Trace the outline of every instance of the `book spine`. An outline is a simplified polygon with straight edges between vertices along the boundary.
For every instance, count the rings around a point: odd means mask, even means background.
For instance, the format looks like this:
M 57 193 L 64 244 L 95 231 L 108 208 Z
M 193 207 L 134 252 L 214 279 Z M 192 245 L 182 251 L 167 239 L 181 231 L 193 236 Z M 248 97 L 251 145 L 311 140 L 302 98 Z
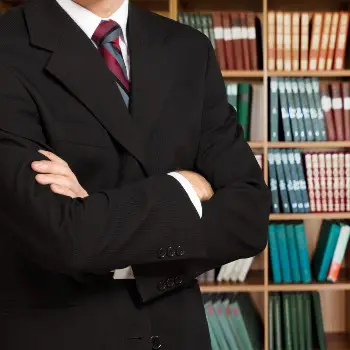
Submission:
M 341 90 L 341 86 L 340 82 L 332 82 L 331 84 L 332 98 L 332 107 L 334 114 L 336 137 L 338 141 L 343 141 L 344 139 L 343 110 L 343 104 Z
M 281 153 L 278 151 L 274 153 L 274 158 L 276 166 L 277 176 L 279 187 L 279 191 L 281 199 L 283 211 L 285 213 L 289 213 L 291 212 L 286 183 L 286 180 L 283 169 L 281 157 Z
M 318 113 L 317 111 L 316 104 L 314 99 L 314 95 L 312 85 L 311 79 L 307 78 L 305 80 L 305 86 L 307 95 L 308 103 L 310 110 L 310 114 L 313 132 L 314 133 L 314 137 L 316 141 L 320 141 L 322 140 L 321 129 L 319 123 Z
M 311 71 L 317 70 L 319 56 L 321 37 L 322 26 L 323 20 L 323 14 L 321 13 L 315 13 L 313 16 L 311 40 L 309 58 L 309 70 L 313 70 Z
M 305 212 L 303 200 L 302 191 L 300 187 L 300 181 L 298 175 L 296 163 L 294 155 L 294 150 L 287 150 L 288 159 L 290 167 L 293 184 L 293 188 L 296 196 L 298 212 L 302 213 Z
M 299 257 L 300 271 L 301 279 L 303 283 L 309 283 L 312 281 L 310 261 L 305 231 L 304 226 L 303 224 L 297 224 L 295 225 L 294 226 L 294 230 L 297 248 L 298 256 Z
M 284 63 L 284 70 L 287 71 L 291 71 L 292 69 L 292 55 L 291 57 L 292 49 L 292 32 L 291 25 L 292 27 L 291 18 L 291 13 L 289 12 L 284 12 L 284 16 L 283 20 L 284 30 L 283 49 Z
M 284 334 L 284 350 L 293 350 L 292 339 L 292 334 L 291 323 L 290 304 L 288 294 L 284 293 L 282 295 L 283 306 L 283 310 L 282 314 L 283 314 Z
M 294 97 L 292 91 L 292 83 L 290 79 L 286 78 L 285 81 L 285 88 L 287 99 L 290 122 L 292 130 L 293 140 L 299 142 L 297 141 L 301 141 L 298 122 L 296 115 L 296 111 Z
M 285 229 L 285 225 L 283 224 L 277 224 L 276 227 L 276 236 L 280 254 L 280 259 L 281 269 L 282 281 L 285 283 L 291 283 L 292 281 L 291 270 L 289 258 L 288 253 L 288 248 Z
M 202 14 L 199 14 L 198 17 L 200 21 L 202 26 L 203 32 L 210 40 L 212 43 L 212 39 L 210 33 L 209 26 L 207 22 L 207 16 Z
M 209 29 L 210 39 L 210 40 L 215 51 L 217 50 L 216 47 L 215 35 L 214 30 L 213 19 L 212 15 L 208 14 L 209 15 L 203 15 L 203 17 L 205 20 Z
M 267 42 L 268 48 L 268 70 L 273 71 L 276 69 L 276 16 L 274 11 L 269 11 L 268 14 L 268 44 Z
M 306 130 L 304 122 L 304 118 L 302 110 L 302 105 L 300 99 L 299 93 L 298 84 L 296 79 L 292 79 L 292 89 L 294 96 L 295 105 L 296 109 L 296 117 L 298 125 L 300 137 L 300 141 L 304 142 L 305 140 L 306 142 Z
M 276 166 L 274 156 L 274 151 L 270 151 L 268 155 L 269 176 L 269 181 L 272 200 L 272 211 L 275 213 L 280 213 L 279 197 L 278 192 L 278 182 L 277 177 Z
M 252 257 L 245 259 L 244 264 L 242 268 L 238 277 L 238 281 L 242 283 L 246 280 L 247 275 L 253 262 L 254 258 L 255 257 Z
M 276 12 L 276 65 L 277 71 L 281 71 L 284 69 L 283 50 L 284 42 L 283 44 L 284 34 L 283 12 Z
M 346 200 L 345 196 L 346 192 L 346 187 L 345 168 L 345 154 L 343 153 L 339 153 L 339 170 L 338 168 L 339 174 L 339 183 L 340 203 L 340 211 L 345 213 L 346 209 Z
M 305 212 L 310 212 L 310 205 L 307 187 L 307 183 L 305 178 L 304 171 L 302 164 L 301 154 L 299 150 L 295 149 L 294 152 L 294 157 L 298 174 L 299 182 L 302 195 L 303 203 L 304 208 Z
M 269 227 L 268 232 L 268 236 L 269 252 L 271 261 L 272 273 L 272 278 L 274 283 L 280 283 L 282 282 L 281 271 L 279 251 L 277 241 L 276 232 L 276 228 L 275 224 L 270 224 Z
M 284 131 L 284 137 L 285 141 L 292 141 L 292 132 L 290 123 L 290 119 L 288 105 L 286 94 L 285 85 L 285 81 L 283 78 L 279 78 L 278 81 L 279 93 L 279 97 L 281 105 L 282 122 Z
M 298 258 L 296 240 L 294 229 L 293 225 L 286 225 L 286 235 L 288 247 L 290 266 L 291 264 L 291 271 L 292 279 L 294 283 L 299 283 L 301 282 L 300 269 Z
M 339 19 L 339 13 L 335 12 L 332 15 L 332 20 L 328 47 L 327 56 L 326 69 L 328 70 L 332 70 L 334 61 L 335 47 L 337 38 Z
M 333 190 L 334 208 L 334 212 L 340 212 L 340 190 L 339 171 L 339 154 L 337 153 L 332 153 L 332 165 L 333 185 Z
M 316 212 L 322 212 L 322 206 L 321 191 L 319 165 L 318 159 L 318 155 L 319 154 L 315 153 L 311 155 L 312 163 L 312 170 L 314 182 L 314 187 L 316 206 Z
M 307 178 L 308 189 L 309 191 L 310 204 L 311 212 L 316 212 L 316 202 L 315 187 L 313 173 L 312 162 L 312 158 L 311 154 L 305 154 L 305 162 Z
M 343 119 L 344 131 L 344 139 L 346 140 L 350 140 L 350 83 L 348 82 L 343 82 L 341 88 L 342 92 L 343 104 L 343 113 L 344 121 Z
M 298 12 L 293 12 L 292 15 L 292 70 L 294 71 L 298 71 L 300 66 L 299 67 L 300 61 L 299 57 L 300 53 L 300 13 Z
M 240 20 L 242 35 L 243 53 L 243 57 L 244 69 L 246 70 L 250 70 L 251 68 L 250 63 L 249 52 L 248 33 L 248 27 L 246 15 L 245 13 L 240 13 Z
M 286 182 L 289 201 L 290 205 L 291 205 L 291 209 L 293 213 L 297 213 L 298 211 L 298 204 L 296 194 L 294 190 L 293 182 L 291 174 L 290 166 L 289 165 L 288 156 L 286 150 L 281 150 L 280 152 L 283 169 L 285 176 Z
M 329 89 L 329 87 L 327 83 L 321 83 L 320 86 L 320 92 L 322 109 L 324 113 L 325 119 L 325 123 L 327 138 L 327 140 L 331 141 L 335 141 L 337 137 L 336 136 L 335 126 L 333 113 L 332 106 L 332 100 L 330 96 Z
M 269 103 L 270 111 L 270 139 L 272 142 L 279 141 L 279 137 L 278 133 L 279 129 L 279 123 L 278 102 L 278 82 L 277 78 L 272 77 L 270 80 L 270 105 Z
M 340 13 L 339 23 L 339 27 L 336 44 L 335 51 L 334 69 L 336 70 L 340 70 L 344 69 L 344 60 L 345 56 L 347 39 L 348 35 L 349 19 L 349 13 L 345 12 L 341 12 L 343 13 Z
M 341 267 L 350 236 L 350 226 L 344 224 L 341 228 L 340 234 L 338 240 L 333 257 L 328 274 L 327 279 L 328 281 L 335 282 L 338 280 L 339 275 Z
M 233 41 L 231 25 L 231 20 L 228 12 L 223 12 L 222 15 L 222 19 L 224 35 L 225 53 L 226 62 L 227 66 L 227 69 L 231 70 L 235 69 L 233 49 Z
M 257 36 L 255 20 L 255 16 L 252 12 L 247 14 L 248 34 L 249 51 L 250 63 L 251 69 L 256 70 L 258 69 L 258 62 L 257 41 Z
M 242 41 L 242 29 L 240 23 L 239 14 L 232 11 L 231 16 L 232 31 L 233 45 L 233 49 L 235 58 L 236 68 L 238 70 L 243 70 L 244 65 L 243 62 L 243 58 L 242 54 L 243 50 Z
M 325 123 L 325 119 L 322 107 L 321 99 L 320 94 L 320 86 L 319 79 L 317 78 L 312 78 L 311 81 L 313 93 L 314 98 L 317 111 L 319 125 L 320 129 L 320 133 L 321 141 L 326 141 L 327 139 L 327 135 Z
M 325 70 L 326 68 L 327 55 L 327 51 L 329 43 L 330 29 L 331 29 L 332 13 L 328 12 L 324 14 L 323 28 L 322 33 L 321 39 L 322 38 L 320 45 L 320 51 L 318 65 L 318 70 Z
M 227 66 L 226 64 L 225 55 L 224 29 L 222 22 L 222 13 L 220 12 L 213 12 L 212 18 L 213 22 L 214 30 L 215 43 L 216 47 L 216 52 L 218 59 L 219 65 L 221 70 L 225 70 Z
M 304 79 L 298 77 L 297 81 L 300 97 L 302 107 L 302 111 L 304 119 L 304 122 L 306 130 L 306 135 L 307 141 L 314 141 L 314 135 L 311 118 L 310 110 L 310 106 L 309 106 L 307 94 Z
M 309 61 L 308 57 L 309 53 L 309 14 L 307 13 L 302 13 L 301 16 L 301 33 L 300 54 L 300 68 L 303 72 L 304 71 L 308 70 L 309 65 Z
M 328 211 L 330 212 L 334 212 L 334 186 L 333 171 L 332 166 L 333 168 L 332 160 L 332 156 L 330 153 L 326 153 L 328 154 L 325 154 L 326 174 L 326 179 L 327 183 L 326 190 L 327 188 L 328 207 Z
M 325 159 L 325 155 L 324 153 L 320 153 L 318 154 L 319 174 L 320 183 L 321 195 L 321 210 L 324 212 L 328 212 L 328 202 L 327 185 L 326 166 Z
M 346 191 L 345 199 L 346 203 L 346 211 L 349 212 L 350 212 L 350 153 L 346 153 L 345 156 L 345 173 Z

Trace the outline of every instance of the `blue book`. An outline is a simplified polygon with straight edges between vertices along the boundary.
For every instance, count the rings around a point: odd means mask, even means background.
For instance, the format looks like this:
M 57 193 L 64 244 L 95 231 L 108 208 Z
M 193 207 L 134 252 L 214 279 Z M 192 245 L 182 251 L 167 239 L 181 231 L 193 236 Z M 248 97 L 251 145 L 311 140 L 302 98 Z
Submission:
M 304 283 L 310 283 L 312 280 L 310 262 L 308 250 L 304 224 L 300 223 L 295 225 L 294 227 L 297 249 L 297 251 L 299 260 L 301 280 Z
M 292 281 L 291 270 L 289 258 L 287 240 L 285 226 L 284 224 L 276 224 L 276 235 L 279 252 L 281 269 L 282 281 L 285 283 L 291 283 Z
M 285 226 L 286 230 L 287 242 L 288 245 L 289 257 L 290 262 L 292 279 L 294 283 L 300 283 L 301 281 L 300 268 L 297 250 L 296 238 L 294 230 L 294 226 L 295 225 L 289 224 Z
M 315 275 L 316 279 L 320 282 L 326 282 L 330 266 L 338 240 L 340 233 L 341 227 L 336 223 L 324 222 L 322 226 L 313 261 L 313 268 Z
M 276 226 L 275 224 L 271 224 L 269 225 L 268 236 L 269 250 L 271 262 L 273 282 L 276 283 L 280 283 L 282 282 L 281 273 L 281 268 L 280 264 L 279 251 L 277 243 L 276 232 Z

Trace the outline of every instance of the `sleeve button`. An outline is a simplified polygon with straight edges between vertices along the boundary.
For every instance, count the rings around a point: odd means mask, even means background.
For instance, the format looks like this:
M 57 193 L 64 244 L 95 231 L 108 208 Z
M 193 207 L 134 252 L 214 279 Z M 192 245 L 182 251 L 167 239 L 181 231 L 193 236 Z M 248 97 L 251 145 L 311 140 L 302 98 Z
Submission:
M 162 346 L 161 341 L 159 336 L 152 336 L 151 335 L 150 340 L 152 344 L 152 349 L 155 350 L 160 349 Z
M 159 281 L 158 284 L 158 290 L 162 292 L 164 292 L 166 289 L 167 288 L 165 282 L 163 281 Z
M 158 258 L 160 259 L 164 259 L 166 256 L 166 250 L 164 248 L 160 248 L 158 251 Z
M 183 256 L 185 253 L 185 251 L 183 247 L 182 246 L 178 246 L 176 250 L 176 254 L 179 256 Z
M 172 288 L 176 285 L 175 284 L 174 278 L 168 278 L 166 283 L 168 288 Z
M 168 246 L 167 255 L 170 257 L 174 257 L 176 253 L 174 248 L 170 246 L 169 248 Z
M 183 283 L 183 278 L 181 276 L 177 276 L 175 279 L 175 285 L 178 286 L 182 285 Z

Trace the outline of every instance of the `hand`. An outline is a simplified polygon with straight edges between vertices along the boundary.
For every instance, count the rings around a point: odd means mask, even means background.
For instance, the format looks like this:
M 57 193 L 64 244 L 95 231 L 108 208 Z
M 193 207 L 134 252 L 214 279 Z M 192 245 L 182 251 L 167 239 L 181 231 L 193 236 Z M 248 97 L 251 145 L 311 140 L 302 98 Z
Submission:
M 192 186 L 196 192 L 201 202 L 210 200 L 214 194 L 214 192 L 209 182 L 202 176 L 192 171 L 178 171 L 178 173 L 185 177 L 191 184 Z
M 42 185 L 46 185 L 50 184 L 50 187 L 53 192 L 73 198 L 78 198 L 76 197 L 84 198 L 88 196 L 88 194 L 85 190 L 79 183 L 75 175 L 69 167 L 67 163 L 63 160 L 54 154 L 50 152 L 42 150 L 39 150 L 39 154 L 40 153 L 46 156 L 49 160 L 38 161 L 32 162 L 32 169 L 42 174 L 36 175 L 36 181 Z

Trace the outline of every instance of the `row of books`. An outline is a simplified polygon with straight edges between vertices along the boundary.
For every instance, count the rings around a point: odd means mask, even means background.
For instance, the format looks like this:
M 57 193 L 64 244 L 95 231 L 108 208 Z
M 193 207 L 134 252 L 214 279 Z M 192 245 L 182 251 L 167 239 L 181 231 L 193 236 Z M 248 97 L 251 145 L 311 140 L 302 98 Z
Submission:
M 264 96 L 263 86 L 256 84 L 253 85 L 245 83 L 226 83 L 226 87 L 228 102 L 234 107 L 237 112 L 237 121 L 242 127 L 244 132 L 244 136 L 247 141 L 256 140 L 262 140 L 264 136 L 262 131 L 264 130 L 262 109 Z
M 295 293 L 271 293 L 269 296 L 269 302 L 268 306 L 269 312 L 269 350 L 288 350 L 303 349 L 310 350 L 315 349 L 326 350 L 326 343 L 320 296 L 318 292 L 297 292 Z
M 346 212 L 350 211 L 350 153 L 334 152 L 330 153 L 305 153 L 305 161 L 307 184 L 310 201 L 310 206 L 311 212 Z
M 251 296 L 247 293 L 202 293 L 203 301 L 209 329 L 212 347 L 213 350 L 256 350 L 263 349 L 264 329 L 261 317 Z
M 250 12 L 213 12 L 212 14 L 184 13 L 179 13 L 179 21 L 192 27 L 202 32 L 211 40 L 212 44 L 215 49 L 221 70 L 257 70 L 261 65 L 259 62 L 261 48 L 257 46 L 262 40 L 257 40 L 257 36 L 261 34 L 260 24 L 255 14 Z
M 268 69 L 280 71 L 317 70 L 339 70 L 344 69 L 344 61 L 348 36 L 349 18 L 349 12 L 337 12 L 315 13 L 311 15 L 308 13 L 292 12 L 270 11 L 268 14 Z M 310 27 L 310 19 L 311 21 L 311 30 Z
M 328 140 L 331 126 L 333 133 L 334 127 L 334 123 L 333 119 L 325 118 L 321 100 L 320 89 L 320 81 L 316 78 L 290 78 L 271 78 L 270 83 L 270 140 L 273 141 L 295 141 L 299 142 L 312 141 L 323 141 Z
M 277 213 L 306 213 L 310 212 L 310 208 L 309 195 L 307 189 L 306 180 L 302 163 L 302 156 L 300 150 L 296 149 L 283 149 L 279 150 L 270 150 L 268 156 L 269 178 L 269 182 L 272 199 L 272 212 Z
M 242 283 L 245 282 L 247 276 L 253 262 L 254 258 L 250 257 L 251 258 L 241 259 L 229 263 L 221 267 L 217 276 L 216 281 L 220 283 L 225 282 L 235 283 L 238 282 Z

